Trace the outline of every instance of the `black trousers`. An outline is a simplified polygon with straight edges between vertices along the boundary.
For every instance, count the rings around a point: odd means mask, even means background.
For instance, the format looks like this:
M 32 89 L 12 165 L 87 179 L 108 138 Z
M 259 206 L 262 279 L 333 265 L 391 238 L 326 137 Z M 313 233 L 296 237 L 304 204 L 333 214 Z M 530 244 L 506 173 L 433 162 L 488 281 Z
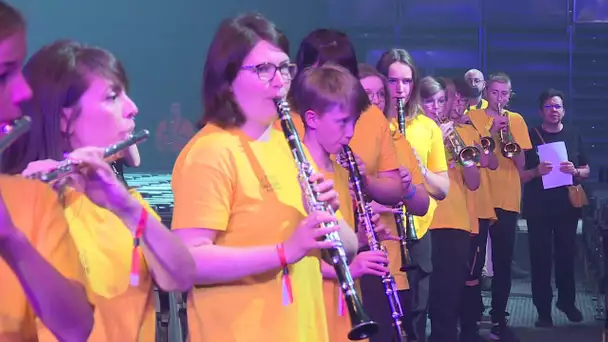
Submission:
M 410 289 L 398 291 L 404 315 L 403 325 L 408 335 L 408 341 L 426 342 L 426 325 L 428 308 L 429 286 L 430 273 L 432 269 L 431 256 L 431 238 L 429 232 L 417 241 L 408 245 L 412 263 L 416 266 L 407 272 Z M 390 309 L 380 277 L 367 275 L 362 277 L 360 283 L 366 312 L 380 325 L 380 331 L 370 338 L 370 342 L 393 342 L 394 334 Z
M 469 273 L 467 277 L 467 283 L 463 290 L 460 309 L 460 317 L 461 331 L 465 333 L 473 333 L 477 331 L 477 324 L 482 318 L 483 313 L 485 309 L 482 298 L 480 282 L 483 268 L 485 264 L 486 252 L 486 245 L 490 221 L 489 219 L 479 219 L 479 233 L 470 237 L 471 241 L 469 251 Z
M 490 312 L 493 323 L 501 323 L 505 321 L 506 315 L 506 309 L 511 288 L 511 270 L 517 226 L 517 221 L 518 213 L 497 208 L 495 210 L 498 219 L 489 230 L 492 243 L 492 258 L 494 275 L 492 279 L 492 299 L 491 304 L 492 308 Z
M 558 293 L 558 302 L 565 307 L 573 306 L 575 302 L 575 287 L 574 268 L 576 233 L 579 216 L 578 211 L 573 208 L 572 210 L 546 211 L 539 211 L 531 215 L 527 219 L 531 268 L 533 302 L 540 314 L 550 315 L 553 293 L 551 282 L 552 264 L 555 268 L 555 280 Z
M 430 278 L 429 313 L 431 324 L 431 334 L 429 338 L 429 342 L 458 342 L 458 323 L 462 293 L 469 270 L 468 266 L 470 237 L 469 232 L 457 229 L 433 229 L 431 233 L 433 248 L 432 252 L 433 272 Z

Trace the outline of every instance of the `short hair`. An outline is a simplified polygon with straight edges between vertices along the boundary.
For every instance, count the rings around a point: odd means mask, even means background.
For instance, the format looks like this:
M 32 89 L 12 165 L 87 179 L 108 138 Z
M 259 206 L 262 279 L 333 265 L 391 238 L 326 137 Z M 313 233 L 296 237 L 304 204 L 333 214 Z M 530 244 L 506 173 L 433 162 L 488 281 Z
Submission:
M 420 99 L 424 100 L 429 98 L 433 96 L 439 92 L 445 90 L 445 86 L 438 81 L 434 77 L 428 76 L 423 78 L 419 81 L 418 90 Z
M 231 90 L 231 86 L 241 69 L 244 60 L 259 41 L 266 41 L 282 50 L 287 54 L 289 46 L 286 36 L 271 22 L 261 15 L 256 13 L 249 13 L 226 19 L 221 22 L 214 36 L 209 49 L 203 72 L 202 93 L 204 112 L 199 124 L 199 128 L 208 123 L 213 123 L 223 128 L 238 127 L 245 123 L 245 117 L 235 100 Z
M 473 98 L 476 96 L 475 92 L 475 88 L 470 85 L 470 83 L 468 83 L 464 77 L 458 77 L 451 79 L 451 80 L 454 86 L 456 93 L 458 93 L 461 97 L 469 99 Z
M 326 63 L 321 66 L 306 68 L 294 82 L 292 86 L 292 100 L 295 110 L 302 115 L 311 110 L 320 115 L 324 114 L 337 106 L 342 110 L 347 112 L 356 119 L 370 106 L 370 101 L 365 91 L 358 80 L 344 67 L 330 63 Z M 303 121 L 306 127 L 306 120 Z
M 337 30 L 327 29 L 318 29 L 311 32 L 301 41 L 296 58 L 298 70 L 302 70 L 313 65 L 322 65 L 328 62 L 340 65 L 348 70 L 358 79 L 358 62 L 353 44 L 345 33 Z
M 405 112 L 407 116 L 411 116 L 416 115 L 419 111 L 419 101 L 417 91 L 419 74 L 412 57 L 407 50 L 394 48 L 383 53 L 375 66 L 377 70 L 386 77 L 388 77 L 388 73 L 390 66 L 394 63 L 400 63 L 409 67 L 412 72 L 412 86 L 410 98 L 405 107 Z
M 122 64 L 113 54 L 106 50 L 98 47 L 88 46 L 75 41 L 67 40 L 60 40 L 45 46 L 32 55 L 24 67 L 23 73 L 33 92 L 32 98 L 22 104 L 22 111 L 32 117 L 32 126 L 29 132 L 24 135 L 3 152 L 1 166 L 3 173 L 21 173 L 31 161 L 46 159 L 62 160 L 64 152 L 70 151 L 69 136 L 70 128 L 78 117 L 80 113 L 77 107 L 74 114 L 68 119 L 66 132 L 62 132 L 60 123 L 63 116 L 64 108 L 76 107 L 80 99 L 90 86 L 91 75 L 100 76 L 106 78 L 117 88 L 127 91 L 129 84 L 127 76 Z
M 10 5 L 4 0 L 0 0 L 0 40 L 3 40 L 16 33 L 17 31 L 25 29 L 26 25 L 25 19 L 21 13 L 17 9 Z
M 563 101 L 561 102 L 565 102 L 565 96 L 563 92 L 555 89 L 554 88 L 550 88 L 545 90 L 540 94 L 539 99 L 539 108 L 542 110 L 544 107 L 545 102 L 554 97 L 558 97 Z
M 509 76 L 505 73 L 503 72 L 500 72 L 489 75 L 489 76 L 486 82 L 487 84 L 488 89 L 492 83 L 496 83 L 511 84 L 511 80 Z

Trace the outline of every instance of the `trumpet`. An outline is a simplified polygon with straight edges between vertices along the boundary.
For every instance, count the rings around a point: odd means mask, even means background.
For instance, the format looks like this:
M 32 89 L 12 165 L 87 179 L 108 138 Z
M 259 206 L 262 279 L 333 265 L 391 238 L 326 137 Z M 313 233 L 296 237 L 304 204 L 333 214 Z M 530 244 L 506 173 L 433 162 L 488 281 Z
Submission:
M 42 173 L 35 173 L 28 177 L 29 178 L 37 179 L 43 182 L 48 183 L 65 177 L 77 171 L 79 164 L 69 159 L 67 159 L 59 164 L 56 168 L 48 172 Z M 110 157 L 133 145 L 138 143 L 148 138 L 150 134 L 150 131 L 144 129 L 134 134 L 130 134 L 128 138 L 117 143 L 109 146 L 104 149 L 104 158 Z
M 488 155 L 489 154 L 494 151 L 496 145 L 495 144 L 494 139 L 490 136 L 482 136 L 484 137 L 480 137 L 480 141 L 484 154 Z
M 444 139 L 445 144 L 448 152 L 452 158 L 464 167 L 468 167 L 477 164 L 480 160 L 481 155 L 481 151 L 475 146 L 466 146 L 463 140 L 454 127 L 453 131 Z M 448 119 L 443 119 L 439 121 L 442 124 L 450 122 Z
M 419 239 L 416 232 L 413 215 L 404 210 L 403 205 L 394 208 L 394 218 L 400 242 L 401 271 L 404 272 L 415 267 L 411 260 L 408 247 L 408 242 L 413 242 Z M 405 111 L 405 102 L 403 98 L 397 98 L 397 117 L 399 132 L 405 137 L 406 132 Z
M 0 133 L 3 135 L 0 139 L 0 153 L 4 151 L 7 148 L 20 137 L 29 131 L 31 124 L 31 118 L 28 116 L 22 116 L 22 117 L 0 126 Z
M 373 212 L 368 200 L 365 197 L 360 173 L 353 153 L 349 146 L 344 145 L 341 155 L 341 163 L 349 172 L 350 183 L 353 189 L 357 215 L 361 222 L 365 231 L 371 251 L 381 251 L 386 253 L 386 249 L 381 243 L 375 230 L 375 225 L 372 221 Z M 389 272 L 381 277 L 389 304 L 393 321 L 393 325 L 397 342 L 405 342 L 407 339 L 407 335 L 403 326 L 403 311 L 398 294 L 395 279 Z
M 343 245 L 339 235 L 336 231 L 327 235 L 326 239 L 333 242 L 336 247 L 329 249 L 323 251 L 329 255 L 329 259 L 336 273 L 344 298 L 349 314 L 352 328 L 348 335 L 349 340 L 363 340 L 378 332 L 380 326 L 371 319 L 364 310 L 363 305 L 354 285 L 354 281 L 351 274 Z M 294 158 L 298 172 L 298 176 L 305 200 L 310 210 L 324 211 L 334 215 L 334 209 L 325 203 L 318 200 L 317 195 L 312 186 L 309 180 L 314 171 L 313 167 L 307 159 L 300 139 L 292 120 L 288 103 L 284 98 L 275 99 L 275 104 L 279 114 L 281 127 Z M 336 224 L 334 222 L 329 224 L 323 224 L 324 227 L 330 227 Z
M 521 149 L 520 145 L 516 143 L 511 133 L 510 127 L 510 123 L 508 117 L 508 113 L 503 107 L 499 102 L 498 107 L 498 114 L 507 118 L 507 127 L 499 132 L 499 134 L 501 145 L 501 151 L 502 155 L 506 158 L 512 158 L 517 155 L 521 153 Z

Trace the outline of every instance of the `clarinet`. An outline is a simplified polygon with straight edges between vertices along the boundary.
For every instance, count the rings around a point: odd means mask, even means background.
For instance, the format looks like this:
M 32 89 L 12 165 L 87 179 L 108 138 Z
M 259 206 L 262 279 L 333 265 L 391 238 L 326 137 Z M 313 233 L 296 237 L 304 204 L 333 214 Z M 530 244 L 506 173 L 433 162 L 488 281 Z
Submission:
M 408 245 L 407 243 L 418 240 L 418 238 L 415 230 L 414 219 L 412 214 L 405 211 L 403 205 L 395 207 L 394 217 L 400 242 L 401 271 L 405 272 L 414 268 L 415 266 L 412 262 L 410 257 Z M 398 125 L 400 133 L 405 136 L 405 102 L 403 98 L 397 98 L 397 113 Z
M 344 249 L 338 233 L 334 232 L 326 236 L 327 240 L 334 242 L 335 247 L 323 251 L 329 255 L 329 259 L 334 267 L 349 313 L 352 328 L 348 334 L 348 338 L 353 341 L 365 339 L 376 333 L 379 329 L 379 325 L 371 319 L 365 312 L 360 298 L 356 291 Z M 324 211 L 334 215 L 333 209 L 328 205 L 317 200 L 317 194 L 314 190 L 309 180 L 314 171 L 312 166 L 306 157 L 298 134 L 292 120 L 288 103 L 283 99 L 275 100 L 279 115 L 282 129 L 293 155 L 298 171 L 298 178 L 310 211 Z M 324 227 L 330 227 L 336 224 L 334 223 L 323 224 Z
M 46 173 L 36 173 L 27 178 L 34 178 L 46 183 L 51 182 L 69 175 L 77 170 L 78 164 L 68 159 L 64 161 L 56 168 Z M 148 138 L 150 134 L 150 131 L 144 129 L 134 134 L 130 134 L 128 138 L 105 148 L 104 153 L 104 158 L 110 157 L 123 150 Z
M 20 137 L 24 134 L 28 132 L 31 126 L 31 118 L 28 116 L 22 116 L 21 118 L 14 120 L 10 123 L 6 123 L 0 126 L 0 133 L 4 135 L 0 139 L 0 152 L 4 151 L 7 148 Z
M 341 158 L 341 164 L 346 167 L 349 172 L 350 180 L 354 193 L 357 215 L 364 227 L 368 242 L 371 251 L 381 251 L 386 253 L 386 248 L 381 244 L 376 232 L 374 223 L 372 221 L 373 212 L 369 204 L 364 195 L 361 177 L 354 155 L 350 147 L 346 145 L 343 148 Z M 402 323 L 403 313 L 394 277 L 389 272 L 381 277 L 389 304 L 395 332 L 395 341 L 400 342 L 405 342 L 407 339 L 407 335 Z

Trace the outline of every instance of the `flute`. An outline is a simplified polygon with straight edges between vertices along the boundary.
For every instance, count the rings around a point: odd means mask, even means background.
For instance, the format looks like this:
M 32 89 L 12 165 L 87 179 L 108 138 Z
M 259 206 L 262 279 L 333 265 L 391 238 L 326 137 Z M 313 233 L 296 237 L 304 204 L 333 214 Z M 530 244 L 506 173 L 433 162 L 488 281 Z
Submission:
M 45 173 L 37 173 L 27 178 L 33 178 L 48 183 L 64 177 L 71 174 L 77 170 L 78 163 L 68 159 L 60 163 L 60 164 L 57 168 Z M 128 138 L 117 143 L 109 146 L 104 149 L 104 158 L 107 158 L 116 154 L 126 149 L 132 145 L 136 144 L 148 138 L 151 133 L 145 129 L 134 134 L 130 134 Z
M 22 116 L 21 118 L 11 121 L 13 122 L 3 124 L 0 128 L 0 133 L 4 135 L 0 139 L 0 153 L 4 151 L 7 148 L 20 137 L 29 131 L 31 124 L 31 118 L 28 116 Z

